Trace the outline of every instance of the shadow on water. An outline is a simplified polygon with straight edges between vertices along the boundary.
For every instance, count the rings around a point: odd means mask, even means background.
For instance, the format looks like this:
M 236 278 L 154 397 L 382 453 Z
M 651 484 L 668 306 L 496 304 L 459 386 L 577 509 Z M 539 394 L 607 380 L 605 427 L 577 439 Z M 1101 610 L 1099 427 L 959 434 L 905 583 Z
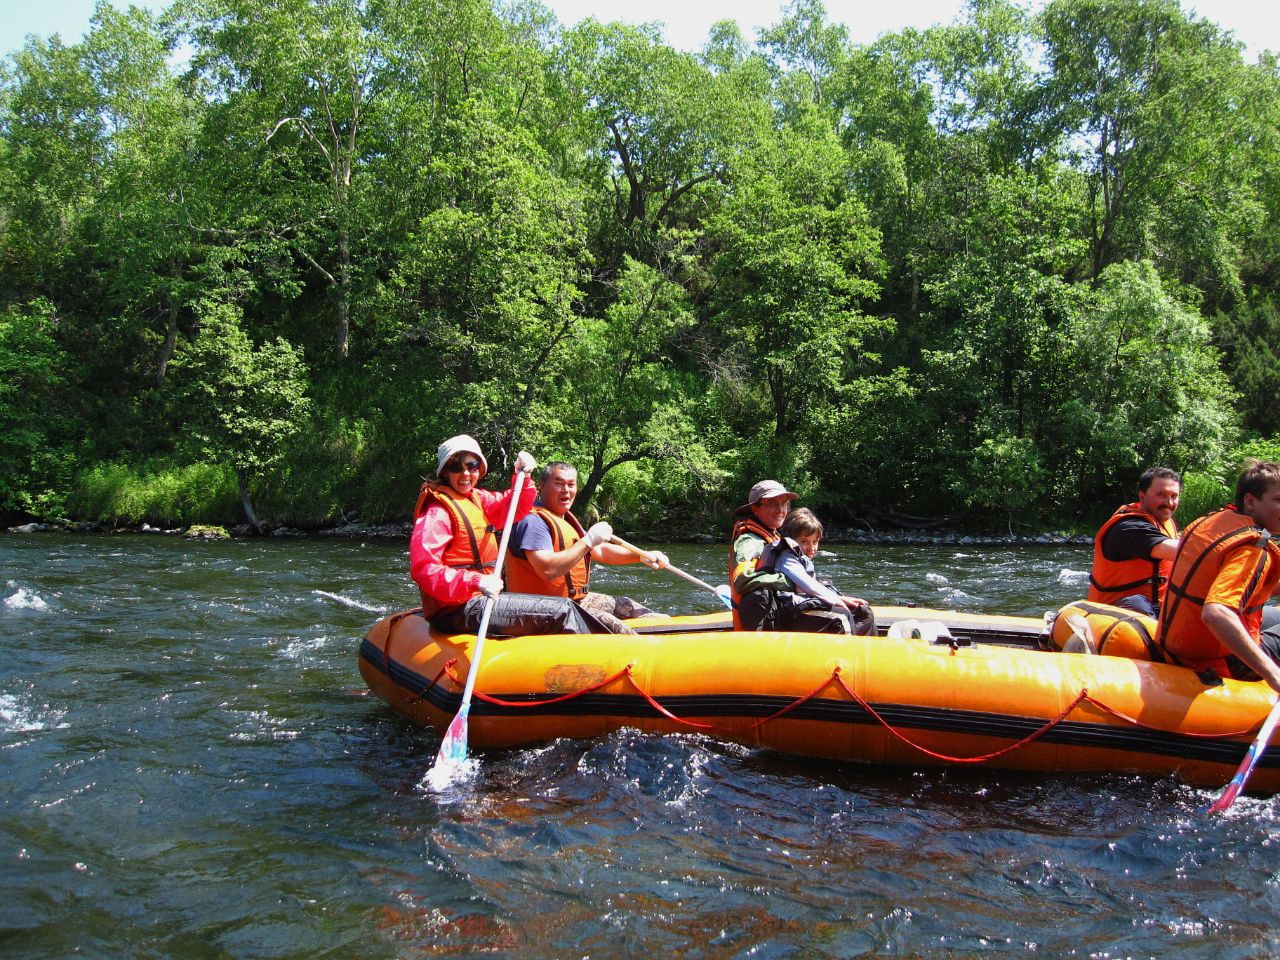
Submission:
M 451 794 L 433 795 L 418 786 L 438 747 L 437 735 L 411 726 L 365 692 L 356 668 L 356 643 L 378 614 L 412 604 L 402 544 L 310 541 L 196 545 L 144 538 L 65 539 L 0 537 L 0 623 L 8 668 L 0 677 L 0 755 L 6 789 L 0 793 L 0 951 L 8 957 L 379 957 L 491 955 L 517 957 L 972 957 L 976 955 L 1254 957 L 1275 955 L 1280 924 L 1280 821 L 1275 800 L 1248 798 L 1212 821 L 1194 813 L 1207 795 L 1174 782 L 1125 777 L 1034 777 L 965 768 L 887 768 L 801 760 L 691 736 L 653 736 L 626 729 L 600 739 L 481 754 L 478 778 Z M 848 590 L 873 599 L 1037 615 L 1079 595 L 1083 549 L 833 548 L 819 567 Z M 668 610 L 714 609 L 714 597 L 631 567 L 601 571 L 601 586 Z M 711 583 L 723 581 L 723 549 L 673 546 L 673 561 Z

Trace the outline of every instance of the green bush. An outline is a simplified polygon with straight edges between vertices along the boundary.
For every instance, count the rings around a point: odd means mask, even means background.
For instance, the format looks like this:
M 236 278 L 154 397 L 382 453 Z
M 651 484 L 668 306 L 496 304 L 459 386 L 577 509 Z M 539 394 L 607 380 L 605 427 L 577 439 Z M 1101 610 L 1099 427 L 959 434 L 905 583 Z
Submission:
M 1181 498 L 1177 518 L 1179 525 L 1184 526 L 1199 517 L 1221 508 L 1232 499 L 1233 488 L 1229 487 L 1220 479 L 1209 474 L 1192 472 L 1183 475 Z
M 193 523 L 230 523 L 239 521 L 240 510 L 234 473 L 229 467 L 209 464 L 177 465 L 154 461 L 141 465 L 98 463 L 81 472 L 75 481 L 67 504 L 72 516 L 114 523 L 134 523 L 147 522 L 160 526 L 175 526 Z
M 1178 522 L 1183 525 L 1209 512 L 1219 509 L 1233 499 L 1236 480 L 1246 460 L 1253 458 L 1280 463 L 1280 437 L 1250 439 L 1232 448 L 1222 459 L 1219 469 L 1215 472 L 1191 472 L 1184 474 L 1181 501 L 1178 513 Z

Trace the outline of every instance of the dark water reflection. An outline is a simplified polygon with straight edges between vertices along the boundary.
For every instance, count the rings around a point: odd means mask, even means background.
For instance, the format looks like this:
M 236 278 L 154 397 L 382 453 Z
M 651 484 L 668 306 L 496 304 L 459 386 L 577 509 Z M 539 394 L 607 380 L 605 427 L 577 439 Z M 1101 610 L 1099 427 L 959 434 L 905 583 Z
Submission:
M 307 541 L 199 545 L 139 537 L 78 540 L 48 535 L 0 538 L 0 957 L 388 957 L 488 955 L 550 957 L 1152 956 L 1261 957 L 1278 953 L 1280 836 L 1274 800 L 1246 799 L 1221 820 L 1194 813 L 1206 795 L 1175 783 L 1122 777 L 1029 777 L 966 769 L 914 771 L 794 760 L 692 736 L 648 737 L 626 730 L 607 738 L 484 755 L 478 781 L 444 798 L 417 787 L 438 743 L 366 695 L 356 669 L 356 641 L 380 613 L 412 604 L 401 544 Z M 1080 594 L 1088 558 L 1084 549 L 836 548 L 819 566 L 848 590 L 878 601 L 1036 615 Z M 602 571 L 601 586 L 670 610 L 713 609 L 715 599 L 677 580 L 633 568 Z M 673 547 L 674 562 L 713 583 L 723 579 L 724 547 Z

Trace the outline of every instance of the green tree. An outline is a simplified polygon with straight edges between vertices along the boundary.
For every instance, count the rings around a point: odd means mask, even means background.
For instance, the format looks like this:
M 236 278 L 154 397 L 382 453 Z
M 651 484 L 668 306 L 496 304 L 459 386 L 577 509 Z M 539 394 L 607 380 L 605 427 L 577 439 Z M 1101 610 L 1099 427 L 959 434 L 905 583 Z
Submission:
M 958 491 L 970 506 L 976 505 L 992 511 L 1004 513 L 1009 534 L 1014 535 L 1014 517 L 1022 517 L 1023 523 L 1040 519 L 1034 505 L 1042 498 L 1042 488 L 1046 478 L 1036 446 L 1028 436 L 1005 436 L 985 438 L 973 452 L 963 484 Z
M 103 308 L 126 341 L 151 358 L 155 388 L 162 388 L 178 340 L 182 318 L 190 316 L 192 302 L 199 292 L 195 269 L 200 253 L 190 222 L 191 210 L 187 202 L 193 187 L 189 159 L 195 133 L 192 105 L 183 95 L 166 61 L 170 52 L 152 15 L 134 6 L 125 14 L 101 3 L 82 48 L 85 67 L 94 82 L 109 148 L 87 240 L 91 242 L 108 298 Z
M 239 308 L 227 303 L 204 302 L 200 311 L 200 332 L 191 345 L 174 358 L 174 397 L 177 417 L 186 433 L 186 441 L 202 459 L 229 465 L 234 471 L 245 516 L 257 531 L 262 529 L 251 502 L 251 486 L 255 478 L 279 464 L 292 437 L 301 429 L 309 406 L 306 390 L 307 371 L 300 352 L 282 338 L 255 347 L 242 328 Z
M 378 366 L 388 373 L 387 386 L 401 395 L 386 397 L 389 404 L 426 411 L 421 420 L 432 435 L 464 423 L 484 442 L 514 456 L 516 439 L 525 435 L 533 405 L 541 400 L 559 353 L 577 328 L 576 304 L 585 252 L 585 219 L 580 191 L 553 174 L 546 156 L 524 130 L 505 127 L 483 103 L 460 107 L 451 131 L 455 150 L 439 155 L 427 170 L 436 193 L 428 210 L 402 244 L 400 261 L 380 294 L 379 340 L 388 347 Z
M 1046 466 L 1053 475 L 1079 477 L 1077 493 L 1093 501 L 1107 497 L 1149 464 L 1168 463 L 1190 470 L 1218 462 L 1236 437 L 1238 418 L 1233 408 L 1234 394 L 1221 369 L 1217 351 L 1211 346 L 1208 324 L 1185 299 L 1188 290 L 1162 282 L 1151 262 L 1115 264 L 1104 271 L 1097 291 L 1073 322 L 1071 355 L 1078 386 L 1058 407 L 1058 415 L 1046 428 L 1042 449 L 1058 451 Z
M 366 140 L 384 88 L 376 82 L 383 53 L 373 5 L 351 0 L 192 0 L 180 25 L 195 47 L 190 63 L 193 84 L 213 99 L 211 135 L 222 137 L 220 169 L 235 174 L 224 183 L 237 210 L 219 227 L 249 238 L 265 231 L 311 268 L 329 291 L 333 323 L 330 341 L 337 357 L 346 358 L 350 349 L 352 304 L 359 266 L 356 246 L 364 212 L 358 200 L 367 194 L 357 181 L 368 173 Z
M 653 264 L 661 253 L 660 231 L 700 224 L 714 207 L 726 169 L 726 147 L 749 123 L 737 74 L 715 74 L 695 57 L 672 49 L 659 41 L 655 29 L 586 21 L 565 35 L 565 71 L 590 122 L 584 147 L 594 162 L 584 172 L 596 194 L 592 208 L 597 218 L 592 233 L 597 255 L 596 270 L 606 285 L 627 256 Z
M 680 243 L 672 242 L 675 252 L 662 271 L 628 258 L 616 281 L 618 289 L 603 317 L 581 319 L 567 348 L 556 379 L 563 385 L 552 420 L 560 427 L 549 436 L 556 448 L 583 453 L 588 465 L 579 495 L 580 505 L 585 508 L 608 473 L 623 464 L 641 462 L 665 472 L 669 489 L 676 490 L 707 467 L 708 456 L 693 415 L 689 384 L 671 364 L 669 346 L 695 322 L 684 289 L 671 278 L 680 273 Z
M 70 472 L 72 445 L 65 393 L 68 359 L 56 337 L 57 315 L 49 301 L 38 300 L 24 308 L 10 307 L 0 313 L 0 511 L 59 516 Z
M 1233 385 L 1240 395 L 1240 406 L 1244 426 L 1265 436 L 1280 434 L 1280 406 L 1275 402 L 1280 393 L 1280 309 L 1274 294 L 1255 304 L 1243 303 L 1229 314 L 1218 313 L 1215 324 L 1217 340 L 1227 355 L 1227 369 Z
M 845 189 L 839 144 L 812 112 L 806 124 L 785 130 L 736 162 L 732 194 L 710 228 L 721 250 L 715 262 L 716 286 L 709 305 L 726 336 L 725 351 L 740 352 L 748 376 L 765 387 L 764 407 L 756 417 L 772 425 L 774 435 L 780 438 L 796 431 L 813 399 L 831 390 L 871 359 L 864 354 L 864 342 L 873 334 L 890 328 L 887 321 L 864 312 L 863 306 L 879 294 L 875 279 L 882 269 L 878 235 L 861 203 Z
M 1248 180 L 1253 165 L 1249 157 L 1258 128 L 1251 98 L 1251 79 L 1237 44 L 1210 22 L 1185 16 L 1176 0 L 1053 0 L 1039 16 L 1048 70 L 1043 87 L 1043 114 L 1088 178 L 1091 252 L 1088 276 L 1095 281 L 1106 267 L 1123 259 L 1150 258 L 1183 282 L 1195 283 L 1215 295 L 1239 293 L 1238 266 L 1241 240 L 1260 212 Z
M 33 38 L 5 64 L 0 128 L 5 145 L 5 164 L 0 167 L 0 202 L 5 214 L 0 240 L 4 269 L 0 276 L 6 300 L 47 295 L 59 299 L 62 271 L 82 265 L 72 262 L 82 253 L 81 233 L 85 216 L 92 210 L 109 152 L 103 128 L 101 100 L 83 63 L 81 47 L 64 45 L 56 36 L 49 41 Z

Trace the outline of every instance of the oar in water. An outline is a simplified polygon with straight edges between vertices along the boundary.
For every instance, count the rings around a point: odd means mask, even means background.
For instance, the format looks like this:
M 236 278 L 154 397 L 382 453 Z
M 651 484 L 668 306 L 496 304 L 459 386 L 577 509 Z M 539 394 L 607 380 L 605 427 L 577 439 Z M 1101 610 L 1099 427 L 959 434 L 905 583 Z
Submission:
M 732 608 L 732 602 L 730 598 L 721 592 L 714 586 L 676 567 L 668 562 L 664 568 L 688 581 L 709 591 L 716 595 L 727 608 Z M 615 535 L 610 541 L 626 549 L 650 563 L 656 562 L 653 555 Z
M 1275 728 L 1280 720 L 1280 698 L 1277 698 L 1261 727 L 1255 739 L 1249 747 L 1240 766 L 1219 797 L 1211 804 L 1201 809 L 1202 813 L 1219 813 L 1229 808 L 1244 788 L 1247 781 L 1270 741 Z
M 443 737 L 432 773 L 432 781 L 447 782 L 456 777 L 467 758 L 468 721 L 470 704 L 482 654 L 483 646 L 496 598 L 490 595 L 486 601 L 470 660 L 470 667 L 464 686 L 460 707 Z M 512 486 L 510 503 L 500 542 L 493 575 L 500 576 L 514 521 L 514 517 L 525 479 L 524 471 L 518 471 Z

